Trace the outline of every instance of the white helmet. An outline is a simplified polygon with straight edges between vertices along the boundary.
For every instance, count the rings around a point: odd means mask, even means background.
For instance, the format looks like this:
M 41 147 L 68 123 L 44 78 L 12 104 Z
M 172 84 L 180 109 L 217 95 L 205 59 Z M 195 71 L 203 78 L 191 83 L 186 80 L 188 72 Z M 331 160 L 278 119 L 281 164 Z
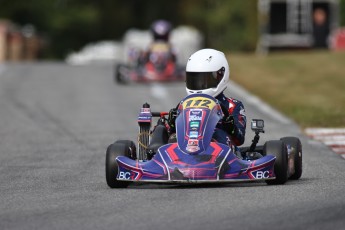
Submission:
M 225 90 L 229 81 L 230 71 L 228 63 L 224 53 L 217 50 L 211 49 L 202 49 L 192 54 L 188 60 L 186 68 L 186 90 L 188 95 L 199 93 L 207 94 L 214 97 L 218 96 L 221 92 Z

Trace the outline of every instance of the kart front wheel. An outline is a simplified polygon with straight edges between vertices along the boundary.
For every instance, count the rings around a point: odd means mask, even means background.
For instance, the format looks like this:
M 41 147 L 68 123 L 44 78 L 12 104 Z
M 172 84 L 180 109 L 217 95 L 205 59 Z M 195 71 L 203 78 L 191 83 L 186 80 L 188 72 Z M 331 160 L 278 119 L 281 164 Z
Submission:
M 128 154 L 129 150 L 124 143 L 119 143 L 115 142 L 115 143 L 108 146 L 106 153 L 105 169 L 106 173 L 106 181 L 109 187 L 112 188 L 124 188 L 126 187 L 131 183 L 127 181 L 121 181 L 117 180 L 118 171 L 119 171 L 118 165 L 116 159 L 116 157 L 121 156 L 125 156 Z
M 294 172 L 289 178 L 294 180 L 298 180 L 301 177 L 302 173 L 302 145 L 300 139 L 296 137 L 284 137 L 280 139 L 290 148 L 294 155 Z
M 283 141 L 279 140 L 270 140 L 272 141 L 268 141 L 265 143 L 263 151 L 264 155 L 273 155 L 277 158 L 276 159 L 274 166 L 274 171 L 276 178 L 277 179 L 270 180 L 266 180 L 266 183 L 269 185 L 284 184 L 288 179 L 288 155 L 286 146 Z
M 128 84 L 128 81 L 127 76 L 125 76 L 123 72 L 125 71 L 122 71 L 126 68 L 127 69 L 128 67 L 122 64 L 117 64 L 115 67 L 115 82 L 119 84 Z

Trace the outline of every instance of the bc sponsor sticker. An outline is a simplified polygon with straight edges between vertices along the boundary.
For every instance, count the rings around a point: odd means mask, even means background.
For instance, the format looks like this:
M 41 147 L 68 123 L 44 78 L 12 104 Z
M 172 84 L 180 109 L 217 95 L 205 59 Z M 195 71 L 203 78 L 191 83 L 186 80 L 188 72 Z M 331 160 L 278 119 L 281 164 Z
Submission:
M 252 172 L 252 175 L 255 177 L 253 178 L 260 179 L 264 179 L 269 178 L 269 174 L 270 175 L 268 170 L 264 171 L 256 171 Z
M 131 172 L 124 172 L 120 171 L 118 175 L 118 179 L 123 180 L 129 180 L 131 177 Z
M 137 179 L 137 178 L 139 174 L 138 172 L 131 171 L 127 171 L 125 168 L 125 170 L 121 170 L 118 174 L 117 179 L 122 180 L 133 180 Z

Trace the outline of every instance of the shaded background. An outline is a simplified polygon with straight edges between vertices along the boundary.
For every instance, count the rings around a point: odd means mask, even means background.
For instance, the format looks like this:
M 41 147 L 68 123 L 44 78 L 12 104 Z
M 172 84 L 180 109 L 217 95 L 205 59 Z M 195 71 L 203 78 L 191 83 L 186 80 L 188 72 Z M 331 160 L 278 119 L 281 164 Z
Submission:
M 26 1 L 18 0 L 0 0 L 0 18 L 8 19 L 22 27 L 28 24 L 34 25 L 37 32 L 44 40 L 44 50 L 40 52 L 40 58 L 64 58 L 68 53 L 79 49 L 88 43 L 100 40 L 120 40 L 124 34 L 129 28 L 148 29 L 151 23 L 157 19 L 165 19 L 171 21 L 174 26 L 183 25 L 193 26 L 202 32 L 205 37 L 205 45 L 219 49 L 226 49 L 248 51 L 255 50 L 257 38 L 257 0 L 248 1 L 234 0 L 230 1 L 222 0 L 181 0 L 169 1 L 151 0 L 147 1 L 137 0 L 101 0 L 97 1 L 87 0 L 30 0 Z
M 11 21 L 22 28 L 28 25 L 33 25 L 37 33 L 42 39 L 41 46 L 45 48 L 40 50 L 39 58 L 49 58 L 60 59 L 65 57 L 70 52 L 78 50 L 86 44 L 100 40 L 120 40 L 124 34 L 129 28 L 148 29 L 151 23 L 157 19 L 165 19 L 171 21 L 174 26 L 183 25 L 193 26 L 203 33 L 205 40 L 205 46 L 223 50 L 242 51 L 254 51 L 256 47 L 258 38 L 258 0 L 245 1 L 239 0 L 228 1 L 224 0 L 180 0 L 170 1 L 150 0 L 146 1 L 138 0 L 101 0 L 97 1 L 87 0 L 30 0 L 26 1 L 18 0 L 0 0 L 0 17 Z M 339 25 L 345 25 L 345 0 L 339 0 L 339 10 L 340 14 Z

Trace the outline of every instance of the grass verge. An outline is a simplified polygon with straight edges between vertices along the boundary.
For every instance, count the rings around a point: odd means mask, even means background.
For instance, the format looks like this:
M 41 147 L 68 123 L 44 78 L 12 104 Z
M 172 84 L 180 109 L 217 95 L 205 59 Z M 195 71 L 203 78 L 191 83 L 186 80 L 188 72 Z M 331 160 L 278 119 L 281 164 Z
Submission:
M 254 94 L 258 96 L 284 114 L 293 119 L 303 128 L 308 127 L 345 127 L 345 52 L 311 51 L 313 52 L 279 53 L 274 53 L 267 56 L 259 56 L 252 54 L 229 54 L 228 59 L 230 64 L 231 74 L 231 79 L 238 83 Z

